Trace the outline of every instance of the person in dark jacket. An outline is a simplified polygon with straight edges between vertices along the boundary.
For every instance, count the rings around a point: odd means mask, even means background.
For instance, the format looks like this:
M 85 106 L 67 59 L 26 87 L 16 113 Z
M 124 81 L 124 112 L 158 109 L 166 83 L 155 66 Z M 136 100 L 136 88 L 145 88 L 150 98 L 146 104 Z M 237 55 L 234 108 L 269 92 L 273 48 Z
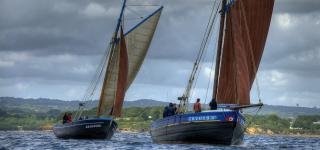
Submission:
M 163 114 L 163 118 L 167 117 L 168 115 L 169 107 L 167 105 L 164 109 Z
M 173 103 L 169 103 L 169 106 L 166 106 L 164 109 L 163 114 L 163 118 L 168 117 L 174 115 L 175 115 L 175 111 Z
M 169 103 L 168 112 L 168 116 L 171 116 L 175 114 L 174 106 L 173 103 Z
M 172 114 L 176 115 L 177 113 L 177 106 L 175 102 L 173 105 L 173 107 L 174 113 Z
M 210 103 L 209 102 L 210 110 L 217 110 L 217 103 L 215 99 L 212 99 Z
M 63 117 L 63 124 L 67 123 L 68 117 L 67 113 L 65 113 Z

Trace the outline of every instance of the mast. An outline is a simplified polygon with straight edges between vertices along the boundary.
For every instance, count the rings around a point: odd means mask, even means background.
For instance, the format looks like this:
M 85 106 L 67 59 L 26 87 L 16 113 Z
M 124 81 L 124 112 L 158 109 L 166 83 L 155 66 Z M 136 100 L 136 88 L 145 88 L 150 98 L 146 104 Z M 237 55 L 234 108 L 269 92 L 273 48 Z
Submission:
M 213 92 L 212 98 L 215 99 L 216 99 L 217 87 L 218 83 L 218 79 L 220 67 L 220 61 L 222 48 L 223 38 L 224 30 L 225 18 L 225 14 L 224 10 L 226 5 L 226 0 L 222 0 L 221 13 L 220 26 L 219 35 L 217 51 L 216 58 L 215 73 Z
M 113 56 L 112 55 L 114 52 L 115 46 L 116 41 L 117 43 L 117 37 L 120 26 L 122 21 L 123 15 L 125 8 L 126 0 L 124 0 L 123 3 L 121 10 L 116 27 L 114 34 L 112 38 L 112 40 L 110 44 L 111 44 L 110 47 L 110 54 L 112 54 L 109 56 Z M 106 87 L 107 78 L 108 74 L 106 72 L 105 75 L 102 88 L 100 94 L 99 103 L 98 108 L 96 114 L 97 117 L 100 117 L 102 111 L 101 108 L 102 108 L 101 105 L 102 105 L 104 100 L 103 93 L 103 92 Z M 110 59 L 111 57 L 109 57 L 107 65 L 107 68 L 109 67 L 110 63 Z M 105 69 L 107 70 L 109 69 Z
M 127 87 L 126 82 L 127 84 L 128 68 L 128 55 L 127 51 L 125 37 L 124 38 L 123 28 L 121 24 L 120 35 L 119 56 L 119 68 L 117 78 L 117 86 L 115 94 L 115 98 L 112 109 L 111 115 L 115 117 L 120 117 L 121 115 L 121 111 L 126 90 Z
M 120 117 L 121 115 L 122 107 L 126 91 L 134 80 L 141 66 L 146 55 L 150 45 L 158 23 L 161 13 L 162 7 L 161 7 L 138 23 L 129 30 L 124 34 L 122 29 L 123 25 L 123 13 L 125 5 L 125 1 L 121 11 L 117 26 L 116 25 L 115 33 L 111 40 L 107 62 L 106 69 L 104 77 L 103 86 L 101 90 L 100 99 L 97 111 L 97 117 L 98 117 L 105 113 L 114 117 Z
M 125 8 L 126 0 L 124 0 L 123 3 L 119 18 L 118 19 L 118 20 L 115 32 L 114 31 L 115 35 L 114 39 L 116 39 L 118 31 L 119 31 L 120 25 L 122 21 L 123 15 Z M 113 42 L 115 42 L 114 40 Z

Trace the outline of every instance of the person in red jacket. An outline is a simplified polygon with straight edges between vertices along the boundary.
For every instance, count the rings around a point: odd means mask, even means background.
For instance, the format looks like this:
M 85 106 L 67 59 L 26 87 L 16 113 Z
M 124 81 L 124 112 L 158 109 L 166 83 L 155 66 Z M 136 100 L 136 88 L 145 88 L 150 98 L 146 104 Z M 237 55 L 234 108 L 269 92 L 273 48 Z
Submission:
M 197 112 L 201 112 L 201 106 L 200 99 L 198 98 L 196 103 L 194 104 L 193 108 L 194 112 L 199 113 Z
M 68 114 L 67 119 L 67 123 L 71 123 L 72 121 L 72 114 Z

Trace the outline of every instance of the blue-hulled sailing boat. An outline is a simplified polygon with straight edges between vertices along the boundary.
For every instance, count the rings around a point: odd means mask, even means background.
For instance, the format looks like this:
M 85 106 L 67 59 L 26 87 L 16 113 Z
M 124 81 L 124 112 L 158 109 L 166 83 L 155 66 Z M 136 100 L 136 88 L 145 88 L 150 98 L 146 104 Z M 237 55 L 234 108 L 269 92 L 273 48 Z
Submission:
M 182 97 L 179 98 L 180 102 L 178 109 L 178 114 L 157 120 L 151 124 L 151 135 L 154 142 L 161 143 L 201 143 L 233 145 L 241 144 L 243 140 L 245 128 L 245 119 L 241 112 L 241 109 L 252 107 L 261 107 L 263 103 L 254 104 L 250 104 L 250 91 L 254 81 L 262 55 L 268 32 L 274 4 L 274 0 L 224 0 L 216 3 L 217 9 L 212 11 L 211 17 L 207 27 L 206 33 L 195 63 L 185 91 Z M 186 112 L 187 108 L 190 92 L 193 87 L 193 82 L 196 76 L 200 62 L 203 57 L 204 51 L 207 42 L 210 37 L 214 23 L 216 13 L 220 13 L 220 27 L 217 48 L 216 59 L 215 76 L 213 88 L 213 94 L 212 98 L 218 102 L 218 110 L 212 110 L 196 113 Z
M 124 20 L 124 12 L 126 5 L 126 0 L 124 0 L 115 31 L 113 35 L 109 46 L 109 50 L 97 72 L 96 78 L 93 81 L 89 87 L 85 96 L 83 103 L 79 104 L 79 110 L 75 116 L 73 122 L 71 123 L 60 124 L 54 125 L 53 130 L 54 134 L 59 138 L 74 138 L 97 139 L 110 139 L 117 128 L 117 124 L 113 118 L 116 117 L 120 117 L 125 93 L 135 78 L 142 64 L 147 52 L 160 17 L 162 9 L 162 6 L 155 11 L 125 33 L 123 32 Z M 83 111 L 87 102 L 92 99 L 92 96 L 100 80 L 100 78 L 104 74 L 103 84 L 100 95 L 99 103 L 95 117 L 91 119 L 80 119 Z

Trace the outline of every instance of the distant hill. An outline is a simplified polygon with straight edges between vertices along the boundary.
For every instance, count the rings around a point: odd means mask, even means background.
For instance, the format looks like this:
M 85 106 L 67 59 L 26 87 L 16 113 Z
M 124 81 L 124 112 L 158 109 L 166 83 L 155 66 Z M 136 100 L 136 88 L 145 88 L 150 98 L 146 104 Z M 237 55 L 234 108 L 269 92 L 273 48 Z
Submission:
M 16 98 L 12 97 L 0 97 L 0 108 L 3 109 L 9 110 L 14 109 L 19 109 L 26 110 L 24 111 L 30 110 L 38 112 L 45 112 L 51 109 L 65 110 L 78 108 L 77 107 L 80 101 L 65 101 L 54 99 L 41 98 L 33 99 Z
M 7 110 L 14 109 L 18 109 L 31 110 L 41 112 L 46 112 L 51 109 L 66 110 L 73 110 L 78 108 L 78 105 L 80 101 L 76 100 L 70 101 L 66 101 L 55 99 L 40 98 L 34 99 L 33 98 L 27 99 L 22 98 L 6 97 L 0 97 L 0 108 L 3 109 Z M 149 99 L 139 99 L 141 100 L 131 101 L 125 101 L 124 103 L 124 107 L 143 107 L 160 106 L 164 106 L 168 104 L 165 102 L 158 101 Z M 95 100 L 91 102 L 88 102 L 88 108 L 93 108 L 97 106 L 99 101 Z
M 40 98 L 36 99 L 29 99 L 9 97 L 0 97 L 0 109 L 7 111 L 15 111 L 20 113 L 27 112 L 47 112 L 51 110 L 61 110 L 59 111 L 72 110 L 77 109 L 80 101 L 66 101 L 55 99 Z M 282 117 L 295 117 L 299 115 L 320 115 L 320 108 L 297 107 L 283 106 L 265 105 L 259 113 L 259 115 L 270 114 L 276 114 Z M 165 102 L 148 99 L 142 99 L 134 101 L 124 101 L 124 107 L 143 107 L 160 106 L 164 106 L 168 105 L 168 102 Z M 97 106 L 98 102 L 95 100 L 88 104 L 88 108 L 92 108 Z M 255 114 L 255 109 L 247 109 L 244 113 Z
M 145 99 L 139 99 L 141 100 L 131 101 L 125 101 L 124 103 L 124 107 L 144 107 L 159 106 L 164 106 L 168 105 L 168 102 L 156 101 L 157 100 Z
M 281 117 L 295 117 L 301 115 L 320 115 L 320 109 L 315 107 L 316 108 L 302 107 L 282 106 L 268 105 L 264 105 L 261 110 L 260 110 L 258 114 L 260 115 L 271 114 L 276 114 Z M 255 109 L 248 109 L 244 112 L 250 113 L 248 114 L 253 114 L 255 113 Z

